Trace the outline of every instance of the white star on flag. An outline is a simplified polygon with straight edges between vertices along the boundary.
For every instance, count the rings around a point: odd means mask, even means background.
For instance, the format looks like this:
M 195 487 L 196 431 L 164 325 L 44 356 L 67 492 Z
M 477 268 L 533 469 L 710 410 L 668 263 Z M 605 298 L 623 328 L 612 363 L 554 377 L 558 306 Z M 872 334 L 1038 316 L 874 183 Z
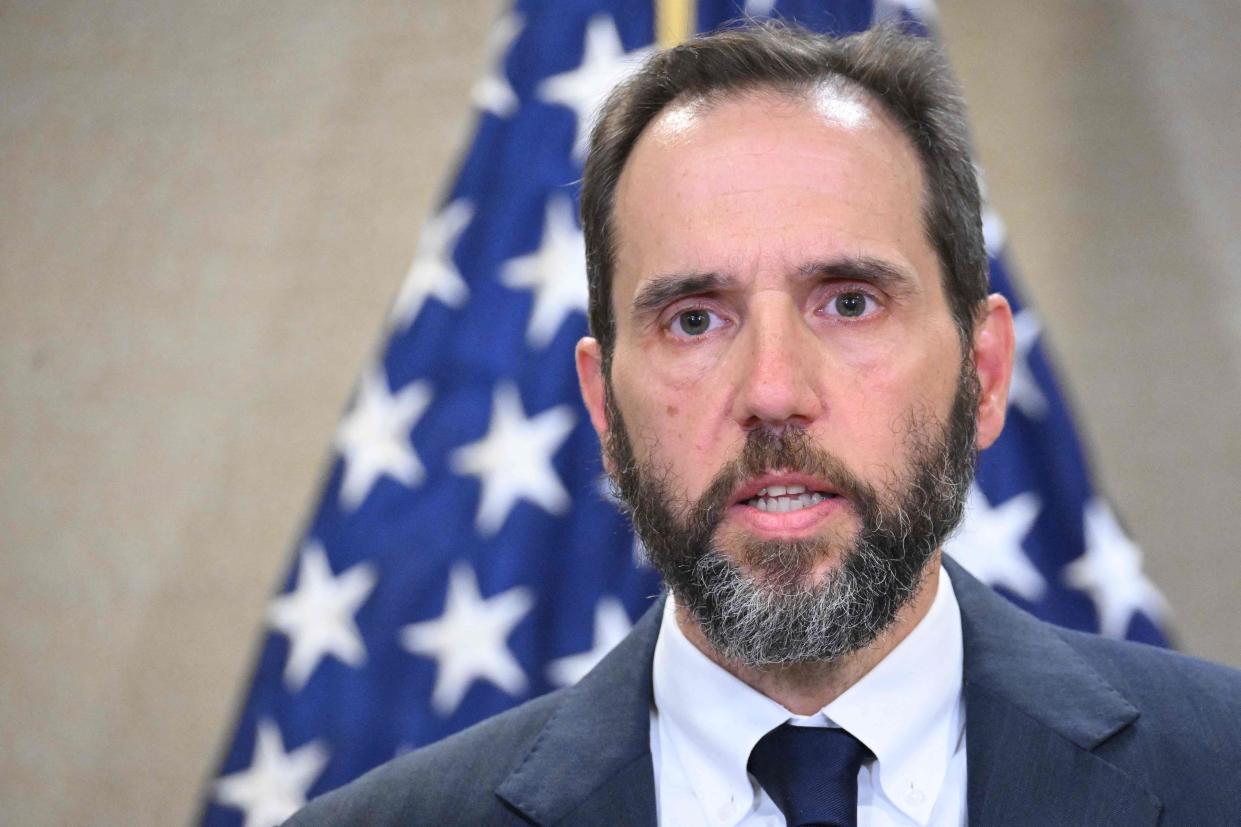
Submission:
M 554 515 L 564 514 L 570 504 L 570 496 L 552 465 L 552 458 L 572 431 L 576 417 L 569 405 L 559 405 L 530 418 L 526 418 L 517 388 L 509 382 L 500 382 L 495 389 L 489 431 L 482 439 L 457 449 L 451 457 L 452 470 L 457 474 L 476 476 L 480 479 L 481 491 L 476 520 L 478 531 L 485 536 L 494 535 L 503 525 L 515 504 L 524 498 Z
M 960 529 L 945 545 L 945 551 L 982 582 L 994 586 L 1002 586 L 1029 601 L 1037 600 L 1046 588 L 1045 580 L 1023 551 L 1021 544 L 1035 522 L 1041 508 L 1038 497 L 1029 492 L 1019 494 L 993 509 L 977 485 L 971 485 L 967 499 L 965 515 Z
M 751 18 L 769 17 L 773 12 L 777 0 L 746 0 L 743 10 L 743 17 Z
M 1009 403 L 1017 406 L 1027 416 L 1033 419 L 1041 419 L 1047 412 L 1048 402 L 1032 373 L 1029 361 L 1033 348 L 1037 341 L 1041 331 L 1041 325 L 1036 315 L 1030 309 L 1022 309 L 1013 319 L 1015 339 L 1015 350 L 1011 382 L 1009 392 Z
M 335 438 L 335 446 L 340 452 L 346 467 L 339 500 L 347 510 L 355 510 L 365 499 L 380 476 L 386 475 L 410 487 L 416 486 L 423 480 L 424 470 L 411 442 L 411 432 L 431 402 L 432 394 L 428 383 L 421 381 L 413 382 L 394 395 L 390 392 L 388 378 L 381 366 L 376 366 L 365 373 L 353 406 L 340 423 Z
M 546 672 L 549 681 L 557 686 L 563 687 L 575 684 L 583 677 L 626 636 L 632 627 L 628 614 L 620 600 L 614 597 L 604 597 L 599 600 L 595 610 L 592 648 L 585 652 L 556 659 L 549 663 Z
M 464 199 L 457 199 L 446 206 L 424 226 L 415 256 L 394 303 L 390 316 L 392 326 L 401 332 L 409 328 L 428 298 L 434 298 L 451 307 L 460 307 L 468 299 L 469 291 L 453 259 L 453 254 L 461 235 L 474 217 L 474 206 Z
M 316 740 L 286 754 L 280 732 L 274 721 L 263 719 L 258 724 L 252 761 L 248 769 L 218 779 L 215 784 L 216 800 L 221 804 L 243 810 L 245 814 L 244 827 L 274 827 L 281 824 L 306 803 L 307 792 L 322 771 L 328 760 L 327 750 Z
M 442 716 L 447 717 L 455 711 L 474 682 L 483 678 L 513 696 L 527 689 L 527 677 L 507 645 L 507 639 L 517 625 L 533 607 L 534 599 L 528 588 L 515 587 L 486 599 L 482 598 L 474 571 L 468 564 L 458 564 L 451 570 L 443 614 L 437 619 L 406 625 L 401 632 L 402 645 L 412 653 L 437 660 L 437 672 L 430 705 Z
M 573 156 L 579 163 L 585 158 L 594 114 L 612 88 L 638 68 L 643 60 L 652 50 L 648 47 L 626 53 L 614 22 L 610 16 L 598 13 L 588 22 L 582 64 L 576 69 L 549 77 L 540 84 L 537 90 L 538 96 L 549 103 L 562 105 L 571 109 L 576 117 L 576 128 Z
M 527 342 L 533 348 L 543 348 L 550 343 L 566 318 L 575 311 L 586 312 L 588 300 L 584 237 L 575 220 L 572 202 L 566 195 L 553 195 L 547 203 L 541 246 L 533 253 L 510 260 L 502 271 L 501 280 L 505 286 L 516 289 L 529 288 L 534 291 L 534 303 L 527 329 Z
M 322 545 L 315 541 L 307 544 L 301 553 L 296 584 L 293 590 L 274 599 L 268 610 L 269 624 L 289 637 L 291 649 L 284 673 L 285 685 L 294 693 L 304 687 L 323 657 L 330 655 L 355 668 L 366 662 L 366 649 L 353 617 L 375 587 L 376 577 L 373 566 L 367 563 L 356 564 L 338 577 L 333 576 L 328 558 Z
M 507 77 L 505 63 L 510 47 L 523 28 L 523 19 L 520 14 L 509 12 L 500 18 L 490 32 L 485 49 L 488 71 L 472 88 L 472 99 L 479 108 L 500 117 L 507 117 L 517 110 L 519 101 Z
M 1160 620 L 1168 611 L 1167 603 L 1160 592 L 1145 576 L 1141 568 L 1142 556 L 1140 550 L 1125 534 L 1108 505 L 1098 497 L 1089 500 L 1084 510 L 1084 527 L 1086 539 L 1086 550 L 1082 556 L 1065 567 L 1064 580 L 1074 588 L 1088 592 L 1096 606 L 1102 635 L 1123 639 L 1135 611 L 1142 611 L 1154 620 Z

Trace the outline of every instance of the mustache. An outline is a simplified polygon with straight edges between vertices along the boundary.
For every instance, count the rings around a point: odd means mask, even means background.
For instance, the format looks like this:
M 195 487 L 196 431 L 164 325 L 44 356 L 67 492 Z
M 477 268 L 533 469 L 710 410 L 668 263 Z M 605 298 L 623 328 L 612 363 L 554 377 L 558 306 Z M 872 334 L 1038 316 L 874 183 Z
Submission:
M 819 446 L 805 429 L 786 426 L 780 429 L 760 428 L 748 432 L 740 454 L 721 468 L 692 507 L 691 520 L 698 525 L 717 525 L 733 494 L 745 481 L 769 472 L 781 471 L 806 474 L 823 480 L 840 495 L 850 500 L 860 513 L 873 513 L 878 507 L 878 496 L 874 488 L 848 469 L 842 460 Z

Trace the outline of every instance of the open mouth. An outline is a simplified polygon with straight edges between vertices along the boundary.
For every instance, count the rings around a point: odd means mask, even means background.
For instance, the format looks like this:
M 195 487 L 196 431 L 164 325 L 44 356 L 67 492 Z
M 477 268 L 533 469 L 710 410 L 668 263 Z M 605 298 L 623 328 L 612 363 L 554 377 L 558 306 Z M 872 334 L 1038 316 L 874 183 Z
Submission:
M 775 513 L 787 513 L 809 508 L 828 499 L 834 498 L 839 495 L 829 491 L 817 491 L 800 484 L 791 485 L 772 485 L 761 488 L 754 496 L 740 501 L 742 505 L 750 506 L 762 512 Z

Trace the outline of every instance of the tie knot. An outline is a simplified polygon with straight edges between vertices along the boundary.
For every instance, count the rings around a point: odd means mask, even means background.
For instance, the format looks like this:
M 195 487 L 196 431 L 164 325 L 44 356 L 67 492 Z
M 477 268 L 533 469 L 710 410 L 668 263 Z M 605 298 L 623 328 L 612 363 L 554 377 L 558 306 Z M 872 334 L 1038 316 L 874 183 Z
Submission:
M 747 768 L 784 814 L 789 827 L 854 827 L 856 823 L 857 795 L 857 776 L 862 764 L 873 756 L 861 742 L 845 730 L 836 728 L 798 727 L 786 723 L 767 733 L 756 745 L 751 753 Z

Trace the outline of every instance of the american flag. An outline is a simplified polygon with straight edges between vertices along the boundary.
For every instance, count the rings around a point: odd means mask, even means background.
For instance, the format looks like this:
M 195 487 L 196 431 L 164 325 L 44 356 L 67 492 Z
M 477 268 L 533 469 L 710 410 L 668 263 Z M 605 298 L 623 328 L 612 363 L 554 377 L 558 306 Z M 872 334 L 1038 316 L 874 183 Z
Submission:
M 546 691 L 577 681 L 625 632 L 659 589 L 657 576 L 637 562 L 634 538 L 603 484 L 598 442 L 578 398 L 571 348 L 586 331 L 584 249 L 577 217 L 577 187 L 592 113 L 604 94 L 652 50 L 669 0 L 520 0 L 493 27 L 490 71 L 474 85 L 477 131 L 442 205 L 422 230 L 412 263 L 386 324 L 384 347 L 363 373 L 334 439 L 330 476 L 285 580 L 267 609 L 265 639 L 234 731 L 204 798 L 204 825 L 275 825 L 308 800 L 407 750 L 424 745 Z M 964 525 L 947 550 L 975 574 L 1036 615 L 1067 626 L 1160 644 L 1163 601 L 1141 571 L 1140 554 L 1094 488 L 1072 419 L 1040 342 L 1040 319 L 1020 300 L 1004 262 L 1004 231 L 998 216 L 988 210 L 985 226 L 994 288 L 1007 295 L 1016 312 L 1017 356 L 1007 426 L 997 445 L 983 454 Z M 739 17 L 775 15 L 823 32 L 848 33 L 895 14 L 933 36 L 935 11 L 928 0 L 766 0 L 685 0 L 691 26 L 702 32 Z

